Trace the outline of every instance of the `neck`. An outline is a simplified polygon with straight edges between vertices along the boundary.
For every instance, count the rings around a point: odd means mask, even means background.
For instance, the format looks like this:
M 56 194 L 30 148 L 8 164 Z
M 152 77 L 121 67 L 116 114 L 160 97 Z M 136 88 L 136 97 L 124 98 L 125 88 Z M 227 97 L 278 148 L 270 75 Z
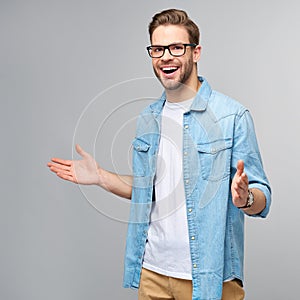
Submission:
M 174 90 L 170 89 L 165 89 L 166 94 L 166 98 L 167 98 L 169 102 L 181 102 L 195 97 L 201 85 L 201 82 L 199 81 L 197 76 L 194 76 L 192 81 L 186 84 L 182 84 Z

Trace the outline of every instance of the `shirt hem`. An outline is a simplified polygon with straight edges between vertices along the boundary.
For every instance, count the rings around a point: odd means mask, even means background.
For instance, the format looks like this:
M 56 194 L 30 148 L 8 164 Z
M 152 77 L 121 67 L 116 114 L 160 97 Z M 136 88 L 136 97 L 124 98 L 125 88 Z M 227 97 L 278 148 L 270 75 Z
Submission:
M 161 275 L 162 275 L 175 278 L 187 280 L 192 280 L 192 276 L 191 274 L 183 273 L 174 272 L 166 270 L 161 269 L 157 267 L 156 267 L 144 262 L 142 267 L 148 270 L 152 271 Z

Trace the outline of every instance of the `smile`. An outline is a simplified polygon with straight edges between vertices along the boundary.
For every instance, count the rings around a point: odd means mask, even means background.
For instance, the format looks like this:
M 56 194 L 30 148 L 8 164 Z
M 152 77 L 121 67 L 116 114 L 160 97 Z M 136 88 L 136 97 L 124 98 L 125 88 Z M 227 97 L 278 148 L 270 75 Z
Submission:
M 180 68 L 178 67 L 171 66 L 169 67 L 165 67 L 161 68 L 162 72 L 166 74 L 171 74 L 178 70 Z

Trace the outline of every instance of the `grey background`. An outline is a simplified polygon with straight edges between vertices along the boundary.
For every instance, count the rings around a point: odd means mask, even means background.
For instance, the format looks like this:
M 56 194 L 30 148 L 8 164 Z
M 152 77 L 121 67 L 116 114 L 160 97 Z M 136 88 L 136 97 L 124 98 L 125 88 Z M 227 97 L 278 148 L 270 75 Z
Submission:
M 266 220 L 247 219 L 246 236 L 246 258 L 245 263 L 247 299 L 298 299 L 299 265 L 299 178 L 299 63 L 300 37 L 299 1 L 234 1 L 179 1 L 159 0 L 149 1 L 28 1 L 0 0 L 0 88 L 1 110 L 0 126 L 1 134 L 0 284 L 0 299 L 19 300 L 136 299 L 136 291 L 121 288 L 128 202 L 93 187 L 83 188 L 60 180 L 48 171 L 46 164 L 51 157 L 73 158 L 73 143 L 79 143 L 96 157 L 98 162 L 105 167 L 122 172 L 130 171 L 130 146 L 136 113 L 150 99 L 160 95 L 161 89 L 155 79 L 140 79 L 153 76 L 151 62 L 145 50 L 148 42 L 147 26 L 153 14 L 165 8 L 174 7 L 185 9 L 201 28 L 203 51 L 198 73 L 206 77 L 214 88 L 237 99 L 250 109 L 254 119 L 265 168 L 273 187 L 273 203 L 270 215 Z

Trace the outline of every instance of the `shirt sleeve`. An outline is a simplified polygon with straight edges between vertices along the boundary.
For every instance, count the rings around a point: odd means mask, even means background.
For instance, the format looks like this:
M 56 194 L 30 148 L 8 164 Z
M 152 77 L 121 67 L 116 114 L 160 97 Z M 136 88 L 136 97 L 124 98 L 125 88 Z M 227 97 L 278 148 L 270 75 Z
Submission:
M 256 188 L 262 191 L 266 198 L 266 206 L 264 210 L 260 213 L 256 215 L 250 215 L 253 217 L 260 217 L 264 218 L 267 216 L 270 209 L 271 201 L 271 188 L 263 167 L 262 159 L 261 157 L 257 140 L 253 121 L 249 111 L 245 109 L 241 114 L 237 115 L 235 125 L 234 132 L 234 136 L 231 168 L 232 168 L 231 176 L 233 177 L 236 171 L 237 160 L 243 160 L 245 167 L 245 173 L 247 174 L 249 181 L 249 188 Z

